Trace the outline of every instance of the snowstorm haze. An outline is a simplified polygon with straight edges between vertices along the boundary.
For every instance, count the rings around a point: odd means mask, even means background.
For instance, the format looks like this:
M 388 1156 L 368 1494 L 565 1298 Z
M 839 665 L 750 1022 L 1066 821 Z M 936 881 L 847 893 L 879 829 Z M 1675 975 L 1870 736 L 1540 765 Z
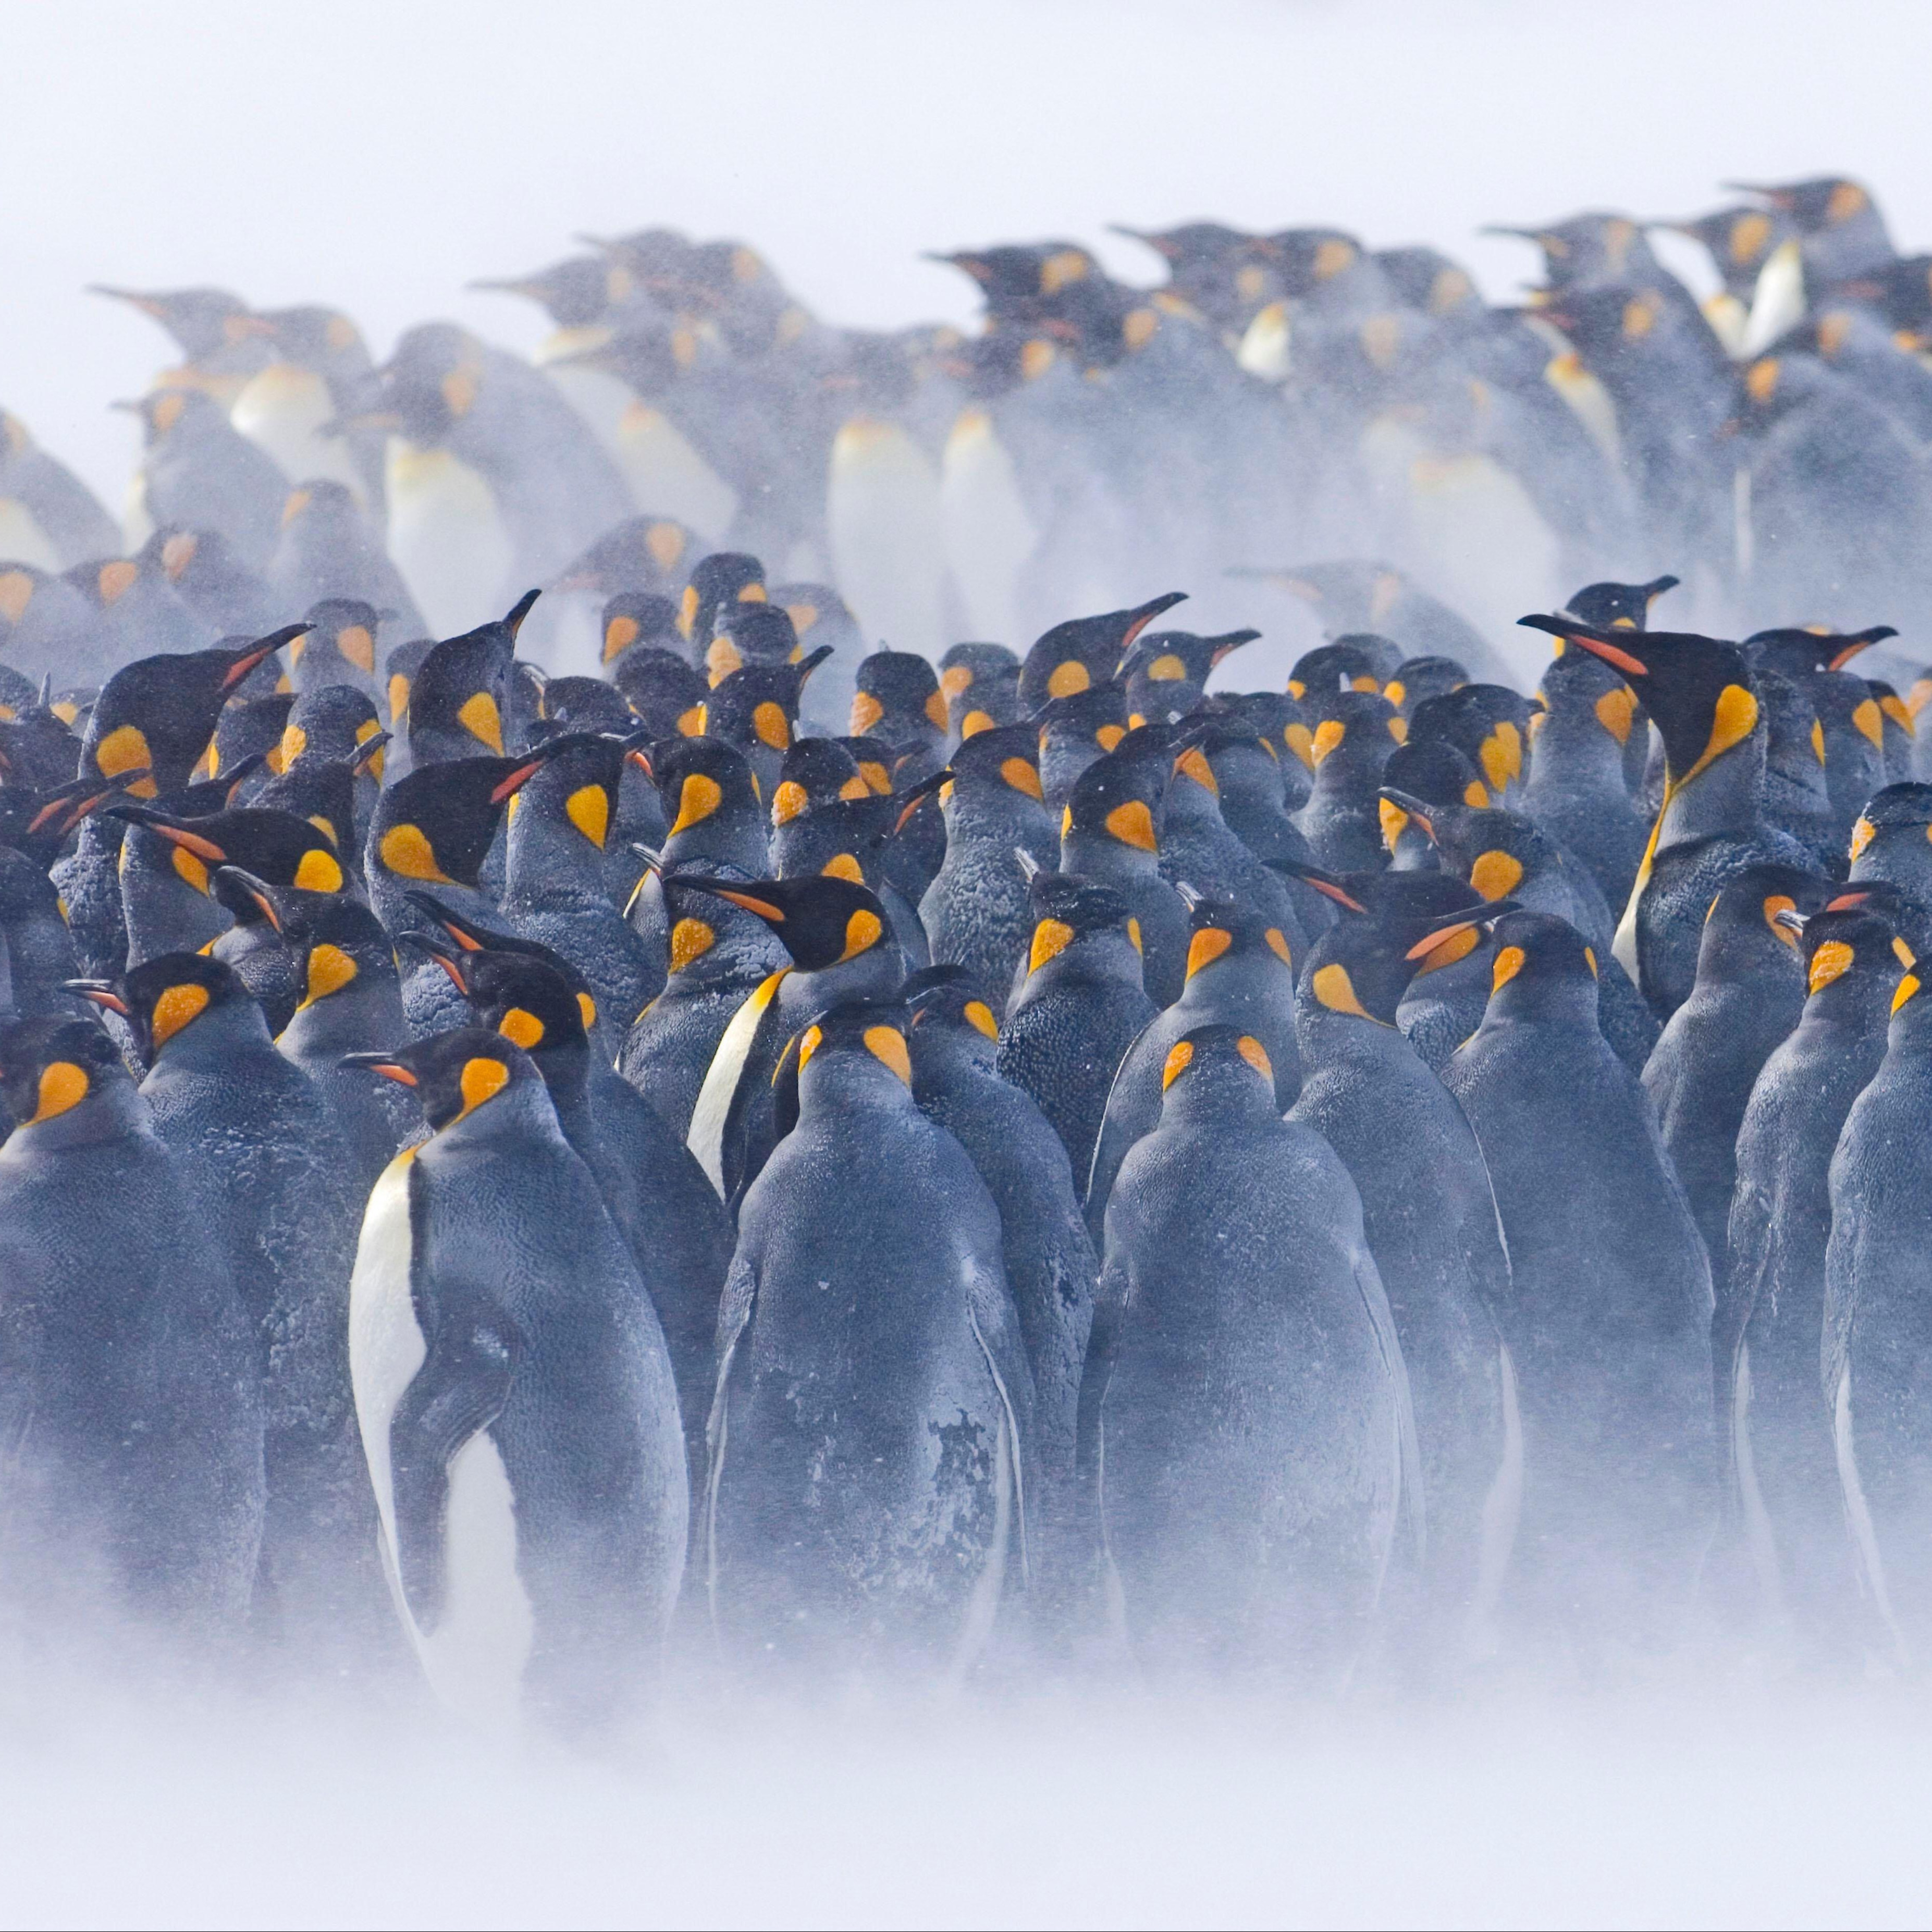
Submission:
M 1715 206 L 1724 182 L 1841 174 L 1872 184 L 1903 249 L 1932 238 L 1924 107 L 1932 16 L 1924 6 L 1305 0 L 687 0 L 676 6 L 500 1 L 0 4 L 10 84 L 0 122 L 0 400 L 119 513 L 140 448 L 137 421 L 106 406 L 144 392 L 167 356 L 152 320 L 83 286 L 226 287 L 260 309 L 325 302 L 355 318 L 379 362 L 412 324 L 446 317 L 526 355 L 550 328 L 534 304 L 468 287 L 566 256 L 576 237 L 658 226 L 746 241 L 819 316 L 857 327 L 976 318 L 972 285 L 921 251 L 1064 236 L 1137 285 L 1162 279 L 1156 258 L 1106 224 L 1334 225 L 1378 248 L 1425 242 L 1466 264 L 1498 303 L 1535 279 L 1534 251 L 1478 230 L 1599 208 L 1666 218 Z M 954 1698 L 784 1706 L 680 1688 L 641 1736 L 590 1754 L 466 1737 L 410 1695 L 325 1712 L 265 1686 L 212 1700 L 64 1684 L 20 1660 L 0 1631 L 0 1924 L 1911 1924 L 1926 1918 L 1924 1694 L 1910 1683 L 1798 1687 L 1728 1650 L 1606 1690 L 1532 1662 L 1430 1696 L 1372 1680 L 1328 1702 L 1156 1694 L 1106 1673 Z M 1657 251 L 1702 295 L 1712 284 L 1700 252 L 1658 236 Z

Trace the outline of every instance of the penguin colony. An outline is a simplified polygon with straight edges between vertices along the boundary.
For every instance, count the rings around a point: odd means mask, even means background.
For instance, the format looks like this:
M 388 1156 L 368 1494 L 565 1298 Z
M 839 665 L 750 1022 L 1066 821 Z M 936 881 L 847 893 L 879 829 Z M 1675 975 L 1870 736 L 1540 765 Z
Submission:
M 747 248 L 646 230 L 500 286 L 542 304 L 556 329 L 534 365 L 440 322 L 411 329 L 382 367 L 332 310 L 256 310 L 216 290 L 116 294 L 163 325 L 182 356 L 136 404 L 146 442 L 127 532 L 9 416 L 0 453 L 0 1594 L 29 1642 L 128 1632 L 175 1658 L 340 1676 L 385 1662 L 472 1718 L 583 1730 L 639 1708 L 676 1655 L 826 1684 L 1106 1665 L 1330 1690 L 1366 1666 L 1431 1683 L 1514 1655 L 1608 1671 L 1720 1642 L 1818 1671 L 1912 1666 L 1932 1637 L 1932 759 L 1914 724 L 1932 683 L 1879 648 L 1932 596 L 1932 259 L 1897 256 L 1867 190 L 1836 178 L 1768 188 L 1694 224 L 1722 286 L 1700 307 L 1625 218 L 1591 213 L 1534 232 L 1548 280 L 1522 308 L 1489 308 L 1450 261 L 1313 228 L 1258 237 L 1204 223 L 1146 236 L 1170 280 L 1128 289 L 1066 242 L 950 255 L 985 294 L 985 329 L 865 334 L 817 322 Z M 1183 570 L 1266 618 L 1292 591 L 1326 633 L 1277 690 L 1238 690 L 1250 628 L 1172 628 Z M 1514 628 L 1473 622 L 1419 586 L 1432 556 L 1444 581 L 1550 566 L 1580 585 Z

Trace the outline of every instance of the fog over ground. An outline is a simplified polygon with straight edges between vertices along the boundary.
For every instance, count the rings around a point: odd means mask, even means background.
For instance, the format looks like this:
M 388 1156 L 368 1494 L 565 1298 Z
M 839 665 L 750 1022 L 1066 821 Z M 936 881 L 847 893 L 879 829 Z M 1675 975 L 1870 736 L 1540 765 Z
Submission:
M 139 433 L 107 400 L 140 392 L 165 356 L 153 323 L 82 288 L 223 284 L 260 306 L 326 301 L 356 316 L 379 358 L 410 323 L 446 316 L 522 350 L 546 326 L 533 306 L 465 288 L 566 254 L 572 235 L 660 224 L 747 239 L 826 318 L 874 326 L 975 313 L 969 284 L 920 250 L 1064 234 L 1134 281 L 1159 280 L 1152 255 L 1103 226 L 1213 216 L 1255 228 L 1332 223 L 1379 245 L 1428 241 L 1467 262 L 1496 299 L 1532 278 L 1533 251 L 1475 229 L 1603 206 L 1665 217 L 1715 206 L 1720 182 L 1843 172 L 1872 184 L 1902 249 L 1932 244 L 1924 113 L 1932 11 L 1920 5 L 1194 0 L 1189 4 L 720 0 L 679 5 L 362 0 L 280 9 L 198 0 L 164 7 L 0 4 L 9 73 L 0 214 L 0 400 L 118 508 Z M 1370 1692 L 1312 1712 L 1154 1698 L 1114 1682 L 907 1708 L 773 1709 L 681 1695 L 650 1737 L 591 1759 L 469 1740 L 410 1707 L 374 1715 L 63 1691 L 32 1672 L 0 1668 L 0 1924 L 1910 1924 L 1925 1919 L 1927 1711 L 1919 1690 L 1888 1683 L 1808 1690 L 1740 1676 L 1596 1693 L 1507 1681 L 1420 1702 Z

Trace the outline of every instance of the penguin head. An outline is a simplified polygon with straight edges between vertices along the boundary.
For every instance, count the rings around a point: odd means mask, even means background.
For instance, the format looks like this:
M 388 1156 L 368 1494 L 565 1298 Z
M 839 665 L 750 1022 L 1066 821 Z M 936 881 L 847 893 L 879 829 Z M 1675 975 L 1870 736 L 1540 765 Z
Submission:
M 724 676 L 712 689 L 704 706 L 705 734 L 734 746 L 744 754 L 761 778 L 761 790 L 770 790 L 778 784 L 784 755 L 792 747 L 805 682 L 821 658 L 817 653 L 800 664 L 751 662 Z
M 1574 742 L 1600 731 L 1621 751 L 1637 725 L 1639 716 L 1634 692 L 1621 674 L 1602 660 L 1583 650 L 1564 650 L 1559 644 L 1558 653 L 1544 671 L 1536 694 L 1543 704 L 1546 718 L 1569 728 L 1565 742 Z
M 1057 963 L 1089 964 L 1138 976 L 1142 944 L 1138 926 L 1125 898 L 1112 888 L 1077 874 L 1037 870 L 1032 874 L 1028 886 L 1030 909 L 1034 922 L 1027 963 L 1028 976 L 1057 968 Z
M 677 623 L 686 644 L 701 658 L 714 634 L 720 614 L 728 605 L 736 603 L 764 603 L 769 601 L 764 566 L 757 557 L 745 552 L 715 552 L 698 560 L 682 593 Z
M 697 982 L 741 971 L 755 971 L 760 978 L 787 963 L 789 956 L 766 920 L 706 889 L 686 886 L 680 873 L 668 872 L 659 874 L 669 929 L 668 972 L 672 977 L 692 973 Z M 700 868 L 693 867 L 694 876 L 716 878 Z M 735 883 L 748 887 L 756 882 L 747 878 Z
M 572 731 L 554 725 L 539 728 L 536 742 L 544 754 L 542 764 L 517 793 L 512 806 L 515 837 L 520 841 L 535 836 L 547 838 L 546 850 L 556 855 L 604 851 L 616 814 L 618 794 L 628 747 L 625 740 L 595 731 Z
M 405 885 L 477 885 L 484 860 L 510 799 L 542 767 L 545 754 L 541 746 L 522 758 L 464 757 L 415 769 L 381 794 L 371 824 L 368 849 L 372 881 L 380 874 Z
M 296 693 L 288 708 L 280 746 L 279 771 L 284 772 L 307 760 L 365 764 L 369 774 L 380 784 L 385 771 L 385 752 L 390 735 L 382 728 L 374 701 L 364 690 L 348 683 L 330 683 Z
M 1039 763 L 1047 801 L 1056 810 L 1065 804 L 1080 773 L 1099 756 L 1117 747 L 1129 729 L 1124 690 L 1110 682 L 1046 704 L 1033 718 L 1039 731 Z
M 700 850 L 755 832 L 757 842 L 764 841 L 763 807 L 753 770 L 742 752 L 716 738 L 702 736 L 660 740 L 650 746 L 646 755 L 650 774 L 658 790 L 668 827 L 666 855 L 680 842 Z
M 212 397 L 184 384 L 158 386 L 134 400 L 112 404 L 137 416 L 142 423 L 144 452 L 151 458 L 163 448 L 190 447 L 199 440 L 217 436 L 230 428 L 226 410 Z
M 673 654 L 682 663 L 688 662 L 677 626 L 677 606 L 670 598 L 650 591 L 623 590 L 607 599 L 600 616 L 601 661 L 607 675 L 613 675 L 610 668 L 636 647 L 652 648 Z
M 1211 975 L 1234 962 L 1255 960 L 1288 974 L 1292 985 L 1295 963 L 1286 934 L 1262 915 L 1237 901 L 1201 894 L 1184 880 L 1175 888 L 1189 908 L 1190 936 L 1184 982 L 1190 985 L 1201 975 Z
M 1376 660 L 1356 639 L 1371 634 L 1357 634 L 1325 643 L 1302 654 L 1292 668 L 1286 687 L 1288 694 L 1300 703 L 1323 698 L 1346 690 L 1379 694 L 1384 681 Z
M 644 590 L 677 599 L 683 588 L 686 565 L 697 548 L 697 536 L 687 526 L 669 518 L 644 515 L 628 518 L 607 530 L 553 579 L 546 588 L 554 593 L 581 592 L 608 598 L 626 591 Z M 680 649 L 686 641 L 680 633 Z
M 449 961 L 488 951 L 513 956 L 537 962 L 555 974 L 572 990 L 586 1033 L 595 1028 L 600 1016 L 588 982 L 571 959 L 542 943 L 496 931 L 476 921 L 443 895 L 413 887 L 404 896 L 412 914 L 422 923 L 420 931 L 404 935 L 406 941 L 431 957 L 449 972 Z M 448 974 L 460 992 L 464 984 L 458 974 Z
M 629 291 L 630 278 L 599 255 L 572 257 L 514 279 L 480 279 L 469 285 L 476 290 L 518 295 L 540 305 L 559 329 L 578 329 L 596 322 Z
M 304 304 L 280 310 L 257 312 L 254 319 L 263 328 L 265 340 L 278 361 L 322 375 L 335 389 L 366 380 L 373 372 L 373 362 L 362 333 L 352 320 L 343 313 L 320 304 Z
M 20 1146 L 85 1141 L 116 1131 L 134 1086 L 114 1042 L 93 1019 L 46 1016 L 0 1022 L 0 1100 L 16 1132 L 28 1135 Z M 109 1110 L 99 1104 L 104 1097 L 118 1096 L 123 1108 Z
M 1597 1026 L 1598 964 L 1594 950 L 1569 923 L 1552 915 L 1520 910 L 1507 916 L 1495 926 L 1490 994 L 1484 1024 L 1506 1021 L 1552 1019 Z
M 1028 710 L 1036 711 L 1054 699 L 1068 698 L 1114 681 L 1121 662 L 1140 634 L 1154 619 L 1186 598 L 1186 593 L 1172 591 L 1132 608 L 1062 621 L 1042 634 L 1030 648 L 1023 662 L 1019 688 L 1020 701 Z
M 316 603 L 307 613 L 308 634 L 291 643 L 287 650 L 292 678 L 298 692 L 307 692 L 332 686 L 347 686 L 364 692 L 374 692 L 376 665 L 376 634 L 386 614 L 361 599 L 329 597 Z
M 1424 831 L 1436 848 L 1443 870 L 1467 882 L 1485 902 L 1504 900 L 1525 884 L 1560 868 L 1558 850 L 1531 820 L 1519 814 L 1497 808 L 1474 809 L 1460 803 L 1435 803 L 1384 786 L 1380 796 Z
M 1884 787 L 1868 800 L 1854 824 L 1850 843 L 1850 878 L 1855 882 L 1886 879 L 1907 891 L 1932 898 L 1932 784 L 1902 782 Z
M 1491 793 L 1475 766 L 1457 748 L 1444 739 L 1412 739 L 1394 752 L 1383 769 L 1383 784 L 1378 790 L 1378 812 L 1384 848 L 1394 858 L 1402 851 L 1406 833 L 1424 841 L 1430 853 L 1427 869 L 1439 866 L 1428 828 L 1433 814 L 1427 813 L 1418 822 L 1397 800 L 1400 795 L 1423 801 L 1426 806 L 1486 810 L 1492 805 Z
M 1724 184 L 1727 188 L 1758 196 L 1780 212 L 1802 236 L 1808 236 L 1862 222 L 1880 219 L 1870 192 L 1861 184 L 1846 178 L 1826 176 L 1784 184 L 1766 184 L 1734 182 Z
M 1311 725 L 1309 754 L 1317 789 L 1373 788 L 1393 753 L 1407 740 L 1409 726 L 1391 704 L 1378 693 L 1346 689 L 1328 692 L 1310 692 L 1303 706 Z
M 259 584 L 226 538 L 218 531 L 196 530 L 178 525 L 158 526 L 134 556 L 145 573 L 158 570 L 165 580 L 192 602 L 198 591 L 213 594 L 236 587 L 259 590 Z
M 242 808 L 190 818 L 131 803 L 107 807 L 110 814 L 153 832 L 174 876 L 200 894 L 208 895 L 212 868 L 229 865 L 240 866 L 275 886 L 307 892 L 334 892 L 342 890 L 346 879 L 340 848 L 331 831 L 292 812 L 270 808 Z M 139 846 L 130 840 L 128 863 L 138 862 Z
M 863 794 L 848 800 L 836 798 L 797 814 L 773 827 L 769 846 L 772 868 L 781 879 L 824 874 L 877 887 L 882 883 L 886 845 L 910 808 L 896 799 L 873 795 L 855 773 L 846 783 L 858 784 Z
M 432 1131 L 439 1134 L 463 1121 L 502 1096 L 542 1088 L 542 1077 L 530 1058 L 502 1034 L 482 1027 L 466 1027 L 446 1030 L 386 1052 L 359 1052 L 344 1056 L 343 1066 L 362 1068 L 412 1090 Z
M 686 872 L 679 876 L 680 886 L 706 892 L 760 918 L 782 943 L 796 967 L 806 972 L 824 970 L 896 944 L 889 918 L 877 896 L 867 886 L 834 874 L 741 883 L 722 878 Z
M 778 784 L 773 790 L 770 817 L 774 832 L 808 814 L 837 803 L 860 801 L 875 796 L 847 748 L 836 740 L 807 736 L 796 738 L 784 754 Z
M 636 730 L 639 721 L 614 686 L 599 679 L 580 675 L 549 679 L 543 689 L 542 718 L 545 722 L 574 730 L 599 730 L 624 737 Z
M 1429 655 L 1403 659 L 1384 687 L 1383 694 L 1406 718 L 1412 718 L 1419 704 L 1459 689 L 1470 682 L 1468 670 L 1459 661 L 1445 656 Z
M 382 694 L 388 708 L 391 729 L 404 730 L 408 722 L 410 697 L 415 679 L 437 640 L 428 638 L 418 638 L 406 641 L 391 650 L 384 660 Z
M 584 1048 L 587 1041 L 587 1016 L 570 977 L 540 958 L 490 947 L 436 946 L 434 953 L 482 1024 L 538 1059 Z
M 1742 641 L 1747 662 L 1754 668 L 1768 668 L 1790 677 L 1802 678 L 1820 672 L 1844 672 L 1858 654 L 1875 644 L 1899 634 L 1894 627 L 1879 624 L 1856 633 L 1842 634 L 1820 627 L 1778 627 L 1756 632 Z
M 861 736 L 845 736 L 836 740 L 853 758 L 860 776 L 874 796 L 889 796 L 893 790 L 892 750 L 879 740 Z
M 1150 856 L 1158 855 L 1162 812 L 1176 756 L 1166 725 L 1144 725 L 1130 730 L 1113 751 L 1102 754 L 1081 772 L 1063 812 L 1060 830 L 1063 838 L 1077 834 L 1123 846 Z
M 855 1105 L 885 1106 L 894 1110 L 911 1106 L 912 1065 L 908 1039 L 908 1017 L 904 1004 L 892 999 L 845 1001 L 819 1014 L 790 1042 L 777 1072 L 776 1083 L 795 1081 L 798 1113 L 802 1117 L 816 1110 Z M 779 1111 L 782 1130 L 789 1109 L 782 1100 Z
M 1515 911 L 1515 902 L 1504 900 L 1498 906 L 1466 902 L 1471 896 L 1438 874 L 1389 874 L 1390 885 L 1370 880 L 1365 897 L 1342 901 L 1346 914 L 1313 942 L 1297 989 L 1298 1021 L 1304 1027 L 1329 1015 L 1393 1028 L 1403 994 L 1418 974 L 1468 956 L 1494 919 Z
M 1442 739 L 1455 746 L 1477 769 L 1496 803 L 1504 803 L 1527 782 L 1532 706 L 1521 694 L 1503 686 L 1473 682 L 1415 706 L 1409 718 L 1408 737 L 1413 742 Z
M 949 728 L 947 707 L 932 664 L 916 653 L 886 650 L 868 655 L 857 667 L 850 721 L 853 735 L 877 738 L 886 744 L 903 748 L 940 743 Z
M 1216 1024 L 1192 1028 L 1170 1048 L 1162 1066 L 1162 1122 L 1203 1118 L 1209 1121 L 1253 1123 L 1278 1118 L 1274 1069 L 1262 1042 L 1232 1025 Z
M 84 821 L 107 804 L 126 796 L 125 784 L 84 776 L 46 791 L 32 790 L 15 784 L 0 788 L 0 844 L 25 855 L 44 873 L 55 862 L 68 840 Z
M 900 993 L 910 1014 L 909 1038 L 916 1064 L 922 1050 L 943 1040 L 965 1051 L 975 1063 L 989 1072 L 993 1070 L 999 1032 L 998 1000 L 968 968 L 950 962 L 924 968 L 907 976 Z
M 710 640 L 703 649 L 702 660 L 708 684 L 714 689 L 742 668 L 751 665 L 781 668 L 796 664 L 803 655 L 796 631 L 788 612 L 770 602 L 728 604 L 718 612 Z
M 1412 246 L 1376 250 L 1372 259 L 1406 307 L 1436 317 L 1480 315 L 1484 307 L 1475 284 L 1468 272 L 1438 251 L 1425 247 Z
M 655 645 L 640 644 L 626 651 L 616 662 L 613 680 L 627 705 L 655 740 L 700 735 L 704 734 L 708 688 L 704 678 L 682 656 Z
M 443 447 L 483 400 L 488 385 L 488 353 L 478 338 L 452 322 L 430 322 L 411 328 L 400 337 L 388 363 L 376 371 L 375 404 L 362 420 L 392 429 L 418 448 Z
M 91 285 L 89 291 L 126 303 L 154 320 L 170 335 L 190 364 L 219 359 L 224 352 L 258 340 L 267 332 L 239 296 L 214 287 L 199 287 L 164 291 L 138 291 L 105 285 Z
M 1258 630 L 1242 629 L 1208 638 L 1185 632 L 1143 632 L 1123 656 L 1115 675 L 1125 686 L 1130 724 L 1137 726 L 1150 720 L 1166 722 L 1172 716 L 1186 716 L 1197 708 L 1211 672 L 1237 649 L 1261 637 Z
M 939 794 L 950 819 L 955 812 L 986 812 L 1033 820 L 1044 810 L 1044 790 L 1039 761 L 1039 732 L 1029 724 L 1009 724 L 979 730 L 958 742 L 949 760 L 950 778 Z
M 368 907 L 349 894 L 293 896 L 278 892 L 257 880 L 225 869 L 216 874 L 218 889 L 230 882 L 256 902 L 300 959 L 298 982 L 302 990 L 296 1010 L 298 1012 L 353 988 L 385 980 L 393 986 L 398 976 L 394 945 L 386 930 Z
M 939 684 L 947 712 L 949 735 L 961 742 L 983 731 L 1013 724 L 1019 716 L 1020 660 L 1014 652 L 998 644 L 968 642 L 951 645 L 939 660 Z
M 244 981 L 230 966 L 208 954 L 180 952 L 161 954 L 128 968 L 114 983 L 75 981 L 70 986 L 94 1004 L 126 1019 L 142 1059 L 152 1066 L 170 1046 L 208 1016 L 251 1014 L 254 1027 L 266 1034 L 260 1006 Z
M 294 700 L 293 692 L 238 699 L 226 706 L 220 715 L 203 763 L 196 770 L 208 777 L 232 780 L 238 767 L 251 759 L 270 775 L 278 774 L 284 764 L 283 748 L 286 718 Z
M 1767 862 L 1747 866 L 1726 879 L 1706 915 L 1697 968 L 1699 979 L 1728 980 L 1767 973 L 1796 984 L 1802 979 L 1803 965 L 1798 938 L 1802 922 L 1822 911 L 1840 890 L 1820 875 L 1791 866 Z
M 1888 1008 L 1901 976 L 1915 971 L 1917 958 L 1908 943 L 1899 936 L 1893 919 L 1876 909 L 1880 900 L 1856 892 L 1834 896 L 1822 910 L 1808 918 L 1793 910 L 1777 914 L 1777 922 L 1796 932 L 1806 979 L 1807 1012 L 1856 1011 L 1882 999 Z
M 1776 248 L 1797 232 L 1795 225 L 1779 210 L 1739 203 L 1689 220 L 1657 222 L 1652 226 L 1692 238 L 1704 248 L 1729 289 L 1746 299 L 1754 291 L 1758 274 Z
M 112 674 L 99 692 L 82 742 L 82 770 L 109 779 L 127 776 L 131 795 L 149 800 L 184 786 L 206 752 L 222 708 L 250 672 L 308 627 L 296 624 L 238 646 L 141 658 Z
M 1666 574 L 1642 584 L 1604 581 L 1588 584 L 1572 596 L 1564 607 L 1567 613 L 1587 626 L 1598 629 L 1628 629 L 1641 632 L 1646 628 L 1648 608 L 1658 596 L 1678 585 L 1680 579 Z
M 1484 232 L 1520 238 L 1534 242 L 1543 252 L 1545 274 L 1551 287 L 1568 289 L 1575 285 L 1608 282 L 1622 285 L 1639 274 L 1656 272 L 1656 265 L 1639 224 L 1625 214 L 1592 211 L 1534 228 L 1490 226 Z
M 437 643 L 425 656 L 410 684 L 408 703 L 408 735 L 412 761 L 420 763 L 488 753 L 501 758 L 506 748 L 515 638 L 538 593 L 530 591 L 503 618 Z

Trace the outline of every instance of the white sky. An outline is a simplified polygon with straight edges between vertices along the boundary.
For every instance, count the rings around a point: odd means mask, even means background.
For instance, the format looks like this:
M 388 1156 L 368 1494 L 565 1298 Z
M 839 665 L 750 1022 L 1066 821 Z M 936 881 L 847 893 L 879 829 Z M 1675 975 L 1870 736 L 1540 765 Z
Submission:
M 1874 183 L 1902 244 L 1932 241 L 1932 172 L 1922 158 L 1925 75 L 1932 70 L 1932 7 L 1571 0 L 1193 0 L 1165 5 L 1082 0 L 687 0 L 673 6 L 580 0 L 302 0 L 287 4 L 0 0 L 10 84 L 0 125 L 0 398 L 118 502 L 134 429 L 105 404 L 140 388 L 165 357 L 152 323 L 80 291 L 91 280 L 158 286 L 214 281 L 264 305 L 326 299 L 357 315 L 379 354 L 412 320 L 454 315 L 512 344 L 536 340 L 536 313 L 511 298 L 464 293 L 468 278 L 530 269 L 568 251 L 572 231 L 664 224 L 750 239 L 820 314 L 861 323 L 971 314 L 964 280 L 917 257 L 921 248 L 1057 233 L 1094 242 L 1119 269 L 1153 280 L 1151 257 L 1101 228 L 1212 214 L 1258 227 L 1332 221 L 1379 244 L 1424 238 L 1465 256 L 1497 293 L 1530 273 L 1529 250 L 1473 236 L 1484 220 L 1538 220 L 1594 204 L 1661 216 L 1715 206 L 1720 178 L 1846 170 Z

